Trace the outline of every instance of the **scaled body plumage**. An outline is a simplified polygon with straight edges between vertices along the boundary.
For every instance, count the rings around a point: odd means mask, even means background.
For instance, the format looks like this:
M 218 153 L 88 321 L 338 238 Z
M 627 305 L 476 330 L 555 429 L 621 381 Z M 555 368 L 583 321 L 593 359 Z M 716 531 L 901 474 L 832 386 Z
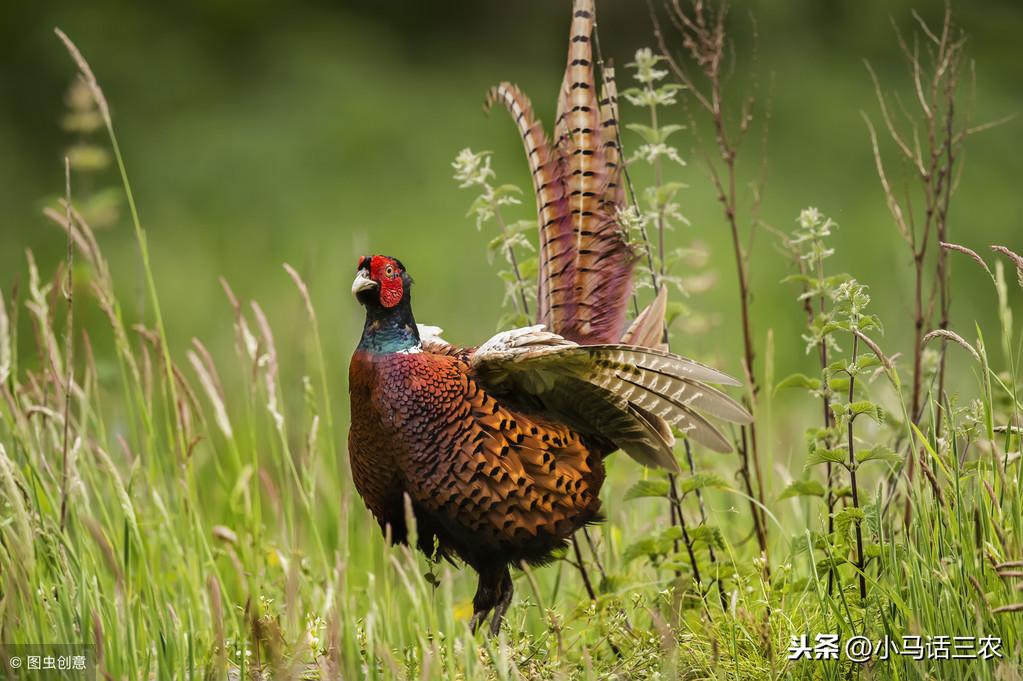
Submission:
M 358 351 L 351 365 L 353 424 L 350 441 L 355 482 L 381 524 L 390 524 L 396 538 L 403 539 L 405 519 L 402 493 L 408 494 L 418 515 L 426 521 L 419 529 L 424 550 L 431 551 L 435 534 L 444 553 L 453 553 L 479 569 L 496 554 L 506 562 L 542 560 L 581 523 L 593 518 L 599 507 L 597 492 L 603 480 L 600 451 L 564 425 L 511 406 L 489 394 L 461 358 L 427 352 L 378 355 Z
M 708 383 L 738 384 L 712 368 L 672 354 L 661 345 L 665 291 L 625 330 L 633 257 L 616 219 L 623 202 L 614 85 L 606 85 L 597 101 L 590 42 L 594 19 L 592 0 L 575 0 L 568 66 L 559 102 L 554 145 L 547 141 L 526 97 L 509 83 L 495 88 L 488 99 L 503 102 L 515 119 L 526 146 L 537 197 L 541 249 L 537 325 L 501 333 L 475 348 L 453 347 L 437 337 L 435 327 L 417 327 L 411 308 L 411 279 L 400 261 L 381 255 L 361 257 L 352 291 L 367 310 L 366 326 L 350 366 L 351 422 L 349 449 L 355 485 L 379 523 L 397 541 L 406 541 L 406 494 L 415 516 L 422 551 L 461 559 L 481 575 L 474 603 L 473 628 L 492 612 L 491 632 L 496 633 L 513 594 L 509 566 L 543 562 L 580 527 L 599 518 L 599 492 L 604 479 L 603 458 L 620 448 L 642 464 L 676 470 L 673 428 L 714 450 L 728 451 L 728 441 L 703 414 L 730 421 L 749 422 L 744 408 Z

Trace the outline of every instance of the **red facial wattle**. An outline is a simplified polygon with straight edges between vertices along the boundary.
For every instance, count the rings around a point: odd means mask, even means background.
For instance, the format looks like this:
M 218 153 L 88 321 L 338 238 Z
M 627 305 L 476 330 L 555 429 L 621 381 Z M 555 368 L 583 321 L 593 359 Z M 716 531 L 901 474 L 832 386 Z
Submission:
M 373 256 L 370 265 L 370 277 L 379 284 L 380 304 L 387 308 L 395 307 L 402 299 L 404 293 L 400 267 L 397 262 L 390 258 L 383 256 Z

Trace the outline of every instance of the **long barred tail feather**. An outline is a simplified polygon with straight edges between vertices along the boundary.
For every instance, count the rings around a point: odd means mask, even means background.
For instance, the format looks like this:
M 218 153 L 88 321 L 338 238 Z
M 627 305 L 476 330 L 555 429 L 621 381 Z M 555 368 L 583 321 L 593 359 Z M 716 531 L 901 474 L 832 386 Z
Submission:
M 576 315 L 576 302 L 571 283 L 575 278 L 575 258 L 576 244 L 568 213 L 568 203 L 563 164 L 560 154 L 552 148 L 544 133 L 542 123 L 535 118 L 530 100 L 515 85 L 505 82 L 491 89 L 486 97 L 485 110 L 489 110 L 494 103 L 499 102 L 509 111 L 516 123 L 524 144 L 537 202 L 539 226 L 539 276 L 537 321 L 548 328 L 555 329 L 566 327 Z
M 604 72 L 604 83 L 598 101 L 592 46 L 595 12 L 593 0 L 575 0 L 571 27 L 568 60 L 558 101 L 553 146 L 547 141 L 527 99 L 515 86 L 504 83 L 491 90 L 487 103 L 500 101 L 512 115 L 523 138 L 537 196 L 540 242 L 538 322 L 580 344 L 618 342 L 625 328 L 634 257 L 617 218 L 624 199 L 621 183 L 621 160 L 618 145 L 617 96 L 612 73 Z
M 605 184 L 601 191 L 605 204 L 605 209 L 613 214 L 625 204 L 625 188 L 622 182 L 622 162 L 619 140 L 618 97 L 614 68 L 609 66 L 603 69 L 603 79 L 600 103 L 600 133 L 607 170 L 605 180 Z
M 616 124 L 605 128 L 603 118 L 615 108 L 609 103 L 603 107 L 598 99 L 593 54 L 593 38 L 595 11 L 593 0 L 576 0 L 573 9 L 567 65 L 558 102 L 555 130 L 556 147 L 566 160 L 569 209 L 576 242 L 576 279 L 574 287 L 579 314 L 565 331 L 570 339 L 588 343 L 613 342 L 621 338 L 626 322 L 626 310 L 632 284 L 631 277 L 634 258 L 618 222 L 618 197 L 607 193 L 611 185 L 617 185 L 618 163 Z

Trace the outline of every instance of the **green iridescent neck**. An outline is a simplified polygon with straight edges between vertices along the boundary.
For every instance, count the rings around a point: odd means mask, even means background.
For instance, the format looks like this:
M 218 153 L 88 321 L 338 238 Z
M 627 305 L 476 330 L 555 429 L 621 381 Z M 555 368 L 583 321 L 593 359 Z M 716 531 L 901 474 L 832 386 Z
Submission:
M 390 309 L 377 305 L 367 305 L 367 316 L 361 340 L 358 349 L 376 354 L 383 354 L 414 351 L 422 346 L 417 326 L 412 313 L 408 293 L 396 307 Z

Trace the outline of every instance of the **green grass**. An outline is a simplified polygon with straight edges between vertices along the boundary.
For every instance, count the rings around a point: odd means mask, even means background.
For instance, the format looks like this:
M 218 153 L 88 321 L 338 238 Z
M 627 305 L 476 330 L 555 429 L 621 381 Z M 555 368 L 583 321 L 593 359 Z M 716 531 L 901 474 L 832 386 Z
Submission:
M 222 333 L 175 353 L 160 306 L 177 292 L 161 288 L 151 263 L 166 254 L 150 251 L 109 117 L 105 123 L 130 207 L 140 258 L 147 321 L 129 322 L 98 240 L 82 218 L 63 223 L 78 243 L 73 271 L 76 318 L 91 321 L 74 329 L 74 386 L 65 387 L 63 269 L 41 274 L 31 260 L 17 297 L 5 290 L 0 321 L 0 639 L 7 643 L 96 642 L 101 670 L 113 678 L 161 679 L 221 678 L 262 668 L 277 678 L 721 678 L 1009 678 L 1023 663 L 1018 564 L 1023 558 L 1023 519 L 1019 431 L 999 428 L 1020 422 L 1020 343 L 1004 273 L 988 299 L 975 301 L 976 315 L 1002 319 L 1001 328 L 985 330 L 1008 360 L 992 369 L 979 328 L 969 334 L 976 357 L 950 344 L 948 360 L 960 375 L 976 377 L 950 404 L 942 439 L 935 432 L 934 406 L 920 434 L 905 422 L 900 382 L 879 375 L 866 390 L 889 414 L 857 434 L 866 445 L 890 442 L 901 453 L 913 441 L 933 475 L 906 480 L 898 463 L 863 470 L 864 532 L 878 550 L 864 568 L 868 597 L 860 601 L 855 568 L 835 548 L 848 550 L 848 537 L 823 537 L 824 508 L 815 496 L 778 497 L 806 459 L 773 409 L 773 354 L 766 350 L 767 376 L 758 414 L 768 469 L 771 582 L 765 581 L 750 532 L 749 505 L 733 480 L 735 459 L 696 452 L 701 473 L 718 475 L 703 488 L 709 526 L 701 534 L 694 491 L 683 502 L 705 583 L 696 585 L 687 556 L 677 550 L 664 498 L 635 497 L 637 480 L 662 481 L 619 455 L 611 459 L 604 496 L 607 519 L 582 551 L 600 597 L 589 600 L 571 554 L 550 566 L 515 574 L 516 599 L 500 639 L 469 634 L 473 575 L 387 544 L 351 484 L 345 447 L 346 400 L 331 392 L 347 358 L 327 354 L 316 309 L 298 273 L 279 270 L 280 286 L 293 288 L 294 316 L 272 320 L 240 291 L 226 290 L 221 306 Z M 928 635 L 1001 637 L 1005 658 L 986 661 L 876 661 L 859 671 L 845 662 L 787 661 L 791 637 L 831 632 L 877 638 Z M 875 504 L 889 474 L 897 480 L 892 505 Z M 795 405 L 816 417 L 820 405 L 809 399 Z M 720 530 L 713 563 L 706 548 Z M 829 590 L 827 565 L 837 564 Z

